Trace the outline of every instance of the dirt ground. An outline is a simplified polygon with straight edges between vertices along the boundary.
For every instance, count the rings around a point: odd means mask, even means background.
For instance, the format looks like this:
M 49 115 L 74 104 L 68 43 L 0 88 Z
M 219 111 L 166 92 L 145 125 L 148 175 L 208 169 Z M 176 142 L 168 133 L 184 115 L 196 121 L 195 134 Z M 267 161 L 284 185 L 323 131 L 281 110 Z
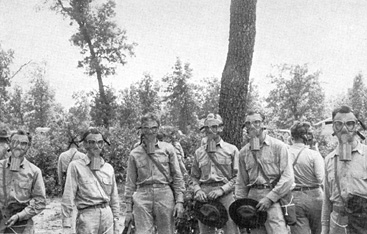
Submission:
M 45 210 L 41 213 L 33 218 L 35 226 L 35 233 L 38 234 L 61 234 L 63 233 L 62 228 L 62 221 L 61 208 L 60 201 L 61 203 L 61 198 L 48 198 L 47 201 L 47 205 Z M 124 218 L 122 214 L 124 213 L 121 210 L 120 214 L 120 218 L 119 223 L 120 230 L 122 233 L 123 228 Z

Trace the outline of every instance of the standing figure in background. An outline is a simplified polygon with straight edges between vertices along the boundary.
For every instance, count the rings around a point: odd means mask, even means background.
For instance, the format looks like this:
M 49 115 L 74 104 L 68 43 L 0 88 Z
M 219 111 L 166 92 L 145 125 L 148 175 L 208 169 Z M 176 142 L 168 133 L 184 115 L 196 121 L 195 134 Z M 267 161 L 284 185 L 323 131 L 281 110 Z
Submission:
M 77 148 L 79 148 L 78 141 L 77 143 L 77 138 L 69 135 L 68 150 L 60 154 L 58 161 L 57 168 L 59 186 L 60 185 L 63 193 L 66 179 L 66 175 L 69 164 L 74 160 L 83 159 L 87 157 L 85 154 L 78 151 Z M 63 226 L 65 227 L 70 226 L 72 229 L 71 233 L 76 233 L 76 228 L 75 230 L 76 221 L 77 209 L 74 205 L 71 221 L 70 219 L 66 219 L 63 221 L 70 221 L 73 223 L 64 223 Z
M 42 212 L 46 207 L 46 192 L 41 170 L 32 163 L 28 161 L 25 157 L 31 145 L 32 139 L 31 135 L 21 130 L 19 130 L 10 136 L 10 148 L 11 156 L 7 159 L 0 160 L 0 233 L 7 233 L 30 234 L 34 234 L 34 227 L 32 217 Z
M 8 158 L 10 156 L 9 147 L 9 132 L 7 128 L 3 127 L 0 130 L 0 160 Z
M 308 145 L 313 138 L 310 130 L 311 126 L 309 122 L 296 122 L 291 128 L 291 134 L 293 143 L 289 148 L 290 156 L 292 160 L 296 186 L 293 191 L 294 202 L 296 206 L 297 223 L 291 227 L 292 234 L 321 234 L 321 214 L 323 194 L 322 186 L 325 173 L 324 164 L 324 160 L 319 152 L 309 148 Z

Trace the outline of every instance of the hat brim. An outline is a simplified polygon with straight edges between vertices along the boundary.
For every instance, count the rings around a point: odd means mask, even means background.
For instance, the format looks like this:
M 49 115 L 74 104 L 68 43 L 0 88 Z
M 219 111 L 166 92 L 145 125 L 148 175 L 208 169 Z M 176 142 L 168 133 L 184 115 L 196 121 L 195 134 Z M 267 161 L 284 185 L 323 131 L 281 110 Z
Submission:
M 217 201 L 209 200 L 211 201 L 206 202 L 202 203 L 204 202 L 195 201 L 194 208 L 194 213 L 196 218 L 202 223 L 207 226 L 215 227 L 217 228 L 221 228 L 227 223 L 229 216 L 228 218 L 228 213 L 224 205 Z M 220 214 L 220 218 L 217 220 L 208 220 L 200 211 L 201 207 L 205 204 L 210 204 L 214 206 L 219 210 Z
M 256 228 L 260 226 L 264 225 L 267 219 L 267 212 L 265 211 L 257 211 L 255 216 L 248 218 L 240 217 L 237 213 L 237 209 L 242 206 L 246 205 L 254 207 L 256 210 L 256 206 L 259 202 L 255 200 L 250 198 L 243 198 L 245 199 L 241 199 L 237 200 L 230 205 L 229 210 L 229 214 L 232 220 L 241 228 Z

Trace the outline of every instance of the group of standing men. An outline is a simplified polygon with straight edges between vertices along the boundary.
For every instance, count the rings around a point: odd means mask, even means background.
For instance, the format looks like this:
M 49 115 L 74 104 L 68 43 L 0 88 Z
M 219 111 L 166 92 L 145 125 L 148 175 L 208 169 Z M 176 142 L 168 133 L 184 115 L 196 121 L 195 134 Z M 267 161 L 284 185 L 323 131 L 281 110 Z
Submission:
M 346 105 L 334 110 L 332 114 L 334 133 L 338 139 L 339 145 L 324 160 L 319 152 L 308 146 L 312 138 L 309 122 L 297 122 L 291 127 L 292 142 L 290 146 L 268 135 L 266 130 L 264 116 L 258 112 L 249 112 L 245 120 L 244 127 L 249 137 L 249 142 L 239 151 L 235 146 L 224 141 L 220 136 L 223 129 L 222 119 L 218 115 L 209 114 L 205 120 L 202 129 L 205 133 L 203 144 L 196 150 L 191 171 L 190 182 L 202 216 L 215 221 L 217 213 L 204 205 L 213 202 L 222 203 L 226 214 L 235 200 L 248 199 L 256 200 L 256 212 L 266 213 L 267 218 L 263 225 L 239 230 L 237 218 L 232 216 L 226 219 L 221 227 L 226 234 L 233 234 L 243 232 L 284 234 L 288 233 L 337 234 L 342 233 L 355 234 L 366 233 L 367 201 L 367 146 L 360 143 L 358 136 L 358 127 L 362 124 L 355 113 Z M 125 193 L 126 211 L 125 226 L 135 223 L 135 233 L 141 234 L 158 232 L 164 234 L 174 233 L 174 217 L 182 218 L 185 186 L 183 176 L 184 172 L 180 164 L 178 148 L 169 143 L 157 140 L 157 136 L 160 122 L 156 115 L 150 113 L 143 116 L 140 123 L 141 141 L 131 152 L 128 158 Z M 81 141 L 88 153 L 84 154 L 77 151 L 78 143 L 72 140 L 67 151 L 60 156 L 58 166 L 59 182 L 63 184 L 62 210 L 64 231 L 80 233 L 118 234 L 119 200 L 113 167 L 102 158 L 103 146 L 108 143 L 97 129 L 91 128 L 83 136 Z M 32 217 L 45 209 L 46 201 L 45 188 L 40 169 L 28 161 L 25 156 L 31 144 L 32 136 L 20 130 L 9 136 L 0 132 L 0 150 L 1 148 L 1 133 L 9 146 L 5 152 L 10 156 L 0 160 L 0 233 L 34 233 Z M 297 223 L 288 228 L 279 200 L 291 191 L 296 208 Z M 214 222 L 199 219 L 200 233 L 215 233 L 217 227 Z M 77 211 L 75 231 L 72 226 L 73 214 Z

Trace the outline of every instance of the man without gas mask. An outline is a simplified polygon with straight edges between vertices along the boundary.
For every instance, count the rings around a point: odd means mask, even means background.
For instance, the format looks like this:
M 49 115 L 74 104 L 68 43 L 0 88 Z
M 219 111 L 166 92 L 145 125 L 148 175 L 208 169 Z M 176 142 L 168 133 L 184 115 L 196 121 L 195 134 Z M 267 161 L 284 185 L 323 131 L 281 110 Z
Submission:
M 0 233 L 24 233 L 22 234 L 34 233 L 34 229 L 32 217 L 42 212 L 46 206 L 46 200 L 45 187 L 41 170 L 25 158 L 27 152 L 30 147 L 32 138 L 29 134 L 21 130 L 19 130 L 10 136 L 10 150 L 11 156 L 7 159 L 0 160 L 0 211 L 2 217 L 0 217 Z
M 323 183 L 325 171 L 324 166 L 324 159 L 318 151 L 309 148 L 309 145 L 313 138 L 310 123 L 306 122 L 297 122 L 291 127 L 292 144 L 289 148 L 290 156 L 291 156 L 295 179 L 296 186 L 292 191 L 296 208 L 297 223 L 291 227 L 292 234 L 321 234 L 321 212 L 323 195 L 323 191 L 321 187 Z
M 174 147 L 170 143 L 162 142 L 157 140 L 157 135 L 160 124 L 159 118 L 154 113 L 148 113 L 141 118 L 140 129 L 142 142 L 131 151 L 128 160 L 125 194 L 126 210 L 125 226 L 128 227 L 131 223 L 135 221 L 135 234 L 140 234 L 153 233 L 155 227 L 158 233 L 170 234 L 174 234 L 174 217 L 182 217 L 184 209 L 183 206 L 183 192 L 185 188 L 183 179 Z
M 113 167 L 102 158 L 101 154 L 105 144 L 108 143 L 100 132 L 95 128 L 91 128 L 85 132 L 82 138 L 83 145 L 87 152 L 87 157 L 82 159 L 76 160 L 71 162 L 67 170 L 66 181 L 62 201 L 62 206 L 63 224 L 64 232 L 71 232 L 70 224 L 70 220 L 73 209 L 74 202 L 78 210 L 78 214 L 76 224 L 76 233 L 115 234 L 119 233 L 118 227 L 119 213 L 119 200 L 114 171 Z
M 235 190 L 235 195 L 236 199 L 251 198 L 259 201 L 257 208 L 260 211 L 267 211 L 267 220 L 264 227 L 251 230 L 251 233 L 288 233 L 288 229 L 284 219 L 282 211 L 279 203 L 279 199 L 287 194 L 290 190 L 294 182 L 294 176 L 287 146 L 281 141 L 267 135 L 265 131 L 264 120 L 264 115 L 252 111 L 247 114 L 244 125 L 251 141 L 241 149 L 239 155 L 239 168 Z M 274 185 L 272 184 L 278 179 L 280 180 Z
M 223 125 L 221 117 L 219 115 L 209 114 L 205 120 L 203 128 L 206 136 L 206 143 L 199 147 L 196 151 L 191 170 L 191 178 L 193 189 L 194 187 L 195 200 L 202 202 L 206 202 L 209 200 L 218 200 L 228 210 L 232 202 L 234 202 L 233 193 L 238 167 L 238 151 L 237 147 L 222 140 L 220 134 L 223 130 Z M 239 233 L 239 230 L 231 218 L 230 217 L 225 226 L 222 228 L 225 234 L 232 234 Z M 215 227 L 210 227 L 199 222 L 200 233 L 215 233 Z M 220 168 L 215 164 L 219 164 Z
M 332 114 L 333 126 L 333 130 L 338 140 L 338 145 L 335 150 L 328 155 L 325 159 L 325 173 L 324 187 L 325 193 L 323 201 L 322 214 L 322 234 L 328 234 L 350 233 L 357 234 L 366 233 L 367 227 L 366 221 L 367 219 L 367 182 L 366 178 L 367 166 L 367 146 L 360 143 L 357 134 L 360 122 L 351 108 L 347 106 L 342 106 L 333 110 Z

